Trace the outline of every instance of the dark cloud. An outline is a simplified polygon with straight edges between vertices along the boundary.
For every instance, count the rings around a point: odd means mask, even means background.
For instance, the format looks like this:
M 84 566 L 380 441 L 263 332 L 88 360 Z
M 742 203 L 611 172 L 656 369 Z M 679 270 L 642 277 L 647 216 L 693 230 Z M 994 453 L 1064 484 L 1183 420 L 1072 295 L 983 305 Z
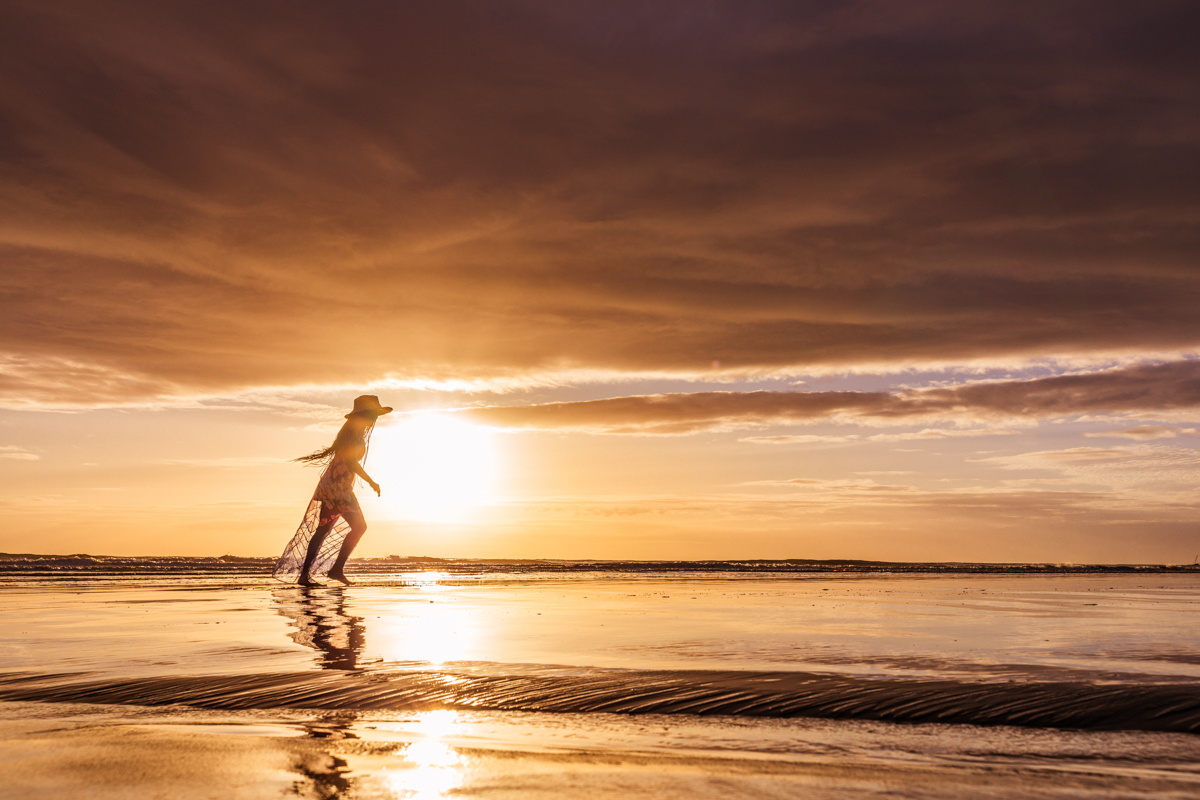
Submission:
M 521 406 L 495 406 L 459 412 L 485 424 L 514 428 L 577 430 L 601 433 L 680 434 L 715 429 L 829 421 L 871 423 L 911 424 L 925 419 L 940 418 L 958 422 L 1010 418 L 1039 419 L 1085 414 L 1139 412 L 1150 413 L 1200 409 L 1200 359 L 1153 365 L 1141 365 L 1098 372 L 1036 379 L 992 382 L 898 392 L 713 392 L 665 394 Z M 1011 434 L 1007 429 L 986 428 L 944 431 L 932 429 L 909 434 L 886 434 L 870 438 L 883 441 Z M 845 441 L 854 437 L 779 436 L 750 439 L 757 443 L 772 443 Z
M 1188 2 L 1100 3 L 574 3 L 206 2 L 9 2 L 0 9 L 0 231 L 0 352 L 26 365 L 8 378 L 12 397 L 85 401 L 273 385 L 367 381 L 385 374 L 471 378 L 574 369 L 692 373 L 717 360 L 731 369 L 814 369 L 1141 350 L 1192 351 L 1200 342 L 1197 221 L 1200 217 L 1200 56 L 1187 34 L 1200 24 L 1200 9 Z M 65 380 L 64 363 L 109 380 Z M 775 398 L 747 398 L 773 418 Z

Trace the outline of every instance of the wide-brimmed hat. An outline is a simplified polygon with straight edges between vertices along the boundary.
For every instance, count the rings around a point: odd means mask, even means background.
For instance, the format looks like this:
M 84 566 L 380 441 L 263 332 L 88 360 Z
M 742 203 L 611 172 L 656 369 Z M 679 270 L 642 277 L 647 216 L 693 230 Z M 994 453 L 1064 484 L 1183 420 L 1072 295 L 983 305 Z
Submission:
M 388 407 L 383 407 L 380 403 L 378 397 L 373 395 L 364 395 L 356 398 L 354 401 L 353 411 L 344 417 L 347 419 L 354 415 L 377 417 L 392 412 L 394 408 Z

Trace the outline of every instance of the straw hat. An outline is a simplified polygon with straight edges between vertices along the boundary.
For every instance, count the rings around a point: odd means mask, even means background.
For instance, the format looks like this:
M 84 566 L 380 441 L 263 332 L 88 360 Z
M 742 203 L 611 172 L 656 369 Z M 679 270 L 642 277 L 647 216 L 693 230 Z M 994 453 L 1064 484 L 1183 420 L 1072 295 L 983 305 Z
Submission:
M 357 397 L 354 402 L 352 413 L 344 416 L 348 419 L 353 415 L 376 417 L 392 412 L 394 408 L 381 406 L 378 397 L 373 395 L 365 395 Z

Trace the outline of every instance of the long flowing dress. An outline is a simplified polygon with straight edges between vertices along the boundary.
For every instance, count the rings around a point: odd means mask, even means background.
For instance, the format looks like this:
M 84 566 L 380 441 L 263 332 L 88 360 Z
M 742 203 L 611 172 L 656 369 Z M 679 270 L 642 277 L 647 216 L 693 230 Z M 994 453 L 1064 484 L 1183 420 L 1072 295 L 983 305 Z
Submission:
M 338 452 L 321 475 L 304 517 L 296 533 L 277 562 L 273 575 L 276 579 L 291 582 L 297 581 L 301 573 L 311 539 L 319 526 L 330 522 L 334 523 L 321 545 L 320 550 L 310 569 L 310 576 L 324 575 L 334 563 L 344 540 L 351 529 L 343 515 L 351 511 L 361 513 L 358 501 L 353 491 L 355 475 L 346 459 Z

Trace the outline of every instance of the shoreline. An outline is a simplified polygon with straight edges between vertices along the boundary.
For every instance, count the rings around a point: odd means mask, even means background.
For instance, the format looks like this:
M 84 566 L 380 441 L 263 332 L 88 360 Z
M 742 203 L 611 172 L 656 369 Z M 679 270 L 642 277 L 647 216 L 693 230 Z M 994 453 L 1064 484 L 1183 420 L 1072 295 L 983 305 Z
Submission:
M 1093 564 L 1030 562 L 899 562 L 844 559 L 755 559 L 676 561 L 453 558 L 389 556 L 351 559 L 350 564 L 360 575 L 431 572 L 457 574 L 504 573 L 524 574 L 529 573 L 590 574 L 598 573 L 691 574 L 729 573 L 733 574 L 890 575 L 1085 575 L 1192 574 L 1200 576 L 1200 564 Z M 148 571 L 175 573 L 190 571 L 251 575 L 272 573 L 275 557 L 223 556 L 115 556 L 84 554 L 57 555 L 0 553 L 0 580 L 8 574 L 121 572 Z

